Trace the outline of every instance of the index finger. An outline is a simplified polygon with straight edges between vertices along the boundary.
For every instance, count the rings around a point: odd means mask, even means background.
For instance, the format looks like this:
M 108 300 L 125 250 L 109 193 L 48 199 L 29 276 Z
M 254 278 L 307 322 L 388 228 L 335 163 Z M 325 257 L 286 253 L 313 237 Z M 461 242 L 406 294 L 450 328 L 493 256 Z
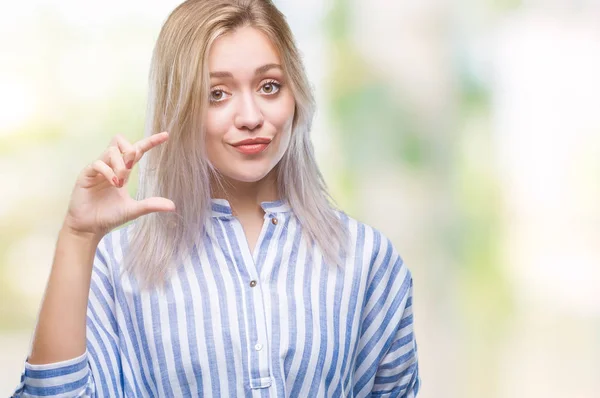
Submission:
M 169 136 L 167 132 L 160 132 L 162 133 L 154 134 L 151 136 L 138 141 L 135 145 L 140 152 L 139 157 L 151 149 L 161 144 L 167 140 Z

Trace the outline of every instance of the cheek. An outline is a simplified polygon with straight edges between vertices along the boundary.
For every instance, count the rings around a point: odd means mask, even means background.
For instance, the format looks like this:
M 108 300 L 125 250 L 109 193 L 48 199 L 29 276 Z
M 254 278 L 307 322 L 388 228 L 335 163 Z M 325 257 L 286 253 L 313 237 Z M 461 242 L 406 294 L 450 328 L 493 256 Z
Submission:
M 295 102 L 292 96 L 289 95 L 276 102 L 269 110 L 269 119 L 271 122 L 279 131 L 284 132 L 291 128 L 292 123 L 295 111 Z
M 213 108 L 209 108 L 206 114 L 205 119 L 206 134 L 208 140 L 213 140 L 218 139 L 224 135 L 228 130 L 231 123 L 232 117 L 231 115 L 228 115 L 227 109 L 216 107 Z
M 205 142 L 208 160 L 217 168 L 221 168 L 224 148 L 222 144 L 223 138 L 228 131 L 229 125 L 228 118 L 223 110 L 218 108 L 209 108 L 206 113 L 204 122 L 205 130 Z

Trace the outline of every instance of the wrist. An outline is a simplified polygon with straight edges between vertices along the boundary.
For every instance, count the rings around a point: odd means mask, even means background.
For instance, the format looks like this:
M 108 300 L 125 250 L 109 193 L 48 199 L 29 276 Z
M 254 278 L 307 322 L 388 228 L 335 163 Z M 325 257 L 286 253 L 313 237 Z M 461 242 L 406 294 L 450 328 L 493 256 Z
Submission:
M 81 244 L 92 246 L 95 248 L 103 237 L 101 235 L 91 232 L 82 231 L 72 228 L 67 222 L 63 223 L 63 224 L 59 233 L 59 239 L 64 239 L 72 241 L 76 241 Z

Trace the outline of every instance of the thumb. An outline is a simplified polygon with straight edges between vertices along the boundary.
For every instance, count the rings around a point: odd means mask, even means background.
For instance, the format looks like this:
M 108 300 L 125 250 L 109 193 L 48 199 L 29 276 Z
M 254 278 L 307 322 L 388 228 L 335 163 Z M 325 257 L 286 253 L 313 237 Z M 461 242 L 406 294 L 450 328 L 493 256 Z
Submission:
M 160 197 L 150 197 L 152 198 L 147 198 L 140 201 L 136 201 L 131 212 L 132 218 L 137 218 L 144 215 L 155 212 L 169 212 L 177 210 L 174 202 L 168 199 Z

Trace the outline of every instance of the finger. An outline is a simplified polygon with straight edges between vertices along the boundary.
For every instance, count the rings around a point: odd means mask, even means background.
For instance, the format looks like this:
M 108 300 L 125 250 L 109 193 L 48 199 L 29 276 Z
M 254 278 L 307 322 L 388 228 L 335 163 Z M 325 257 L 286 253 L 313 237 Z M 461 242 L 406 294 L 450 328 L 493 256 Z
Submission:
M 107 165 L 106 163 L 101 160 L 96 160 L 91 164 L 87 166 L 84 170 L 84 177 L 94 178 L 99 175 L 104 176 L 113 186 L 118 186 L 118 178 L 115 174 L 112 168 Z
M 131 214 L 134 218 L 137 218 L 144 215 L 155 212 L 168 212 L 175 211 L 176 209 L 174 202 L 168 199 L 160 197 L 152 197 L 139 201 L 135 202 L 133 210 Z
M 129 171 L 126 169 L 124 160 L 118 148 L 114 146 L 112 146 L 107 149 L 109 160 L 109 164 L 118 178 L 119 187 L 122 187 L 125 181 L 128 176 Z
M 136 147 L 139 151 L 139 157 L 137 160 L 145 153 L 151 149 L 163 143 L 168 140 L 169 136 L 168 132 L 160 132 L 162 133 L 154 134 L 149 137 L 143 139 L 139 141 L 135 144 Z
M 133 145 L 126 139 L 122 135 L 118 134 L 111 140 L 111 146 L 117 146 L 119 150 L 123 157 L 125 165 L 127 169 L 131 169 L 137 157 L 137 151 L 134 145 Z

